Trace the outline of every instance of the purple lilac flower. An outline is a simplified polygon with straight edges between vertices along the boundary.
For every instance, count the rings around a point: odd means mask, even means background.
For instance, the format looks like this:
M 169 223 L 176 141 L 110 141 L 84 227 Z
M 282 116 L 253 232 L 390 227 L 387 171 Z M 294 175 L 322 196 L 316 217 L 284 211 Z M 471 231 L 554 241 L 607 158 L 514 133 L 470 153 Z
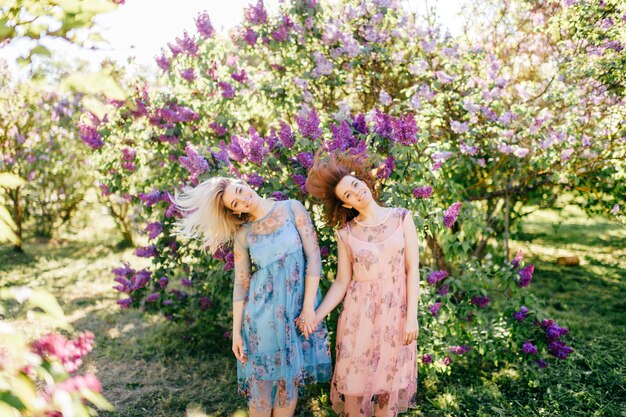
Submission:
M 514 312 L 513 316 L 516 320 L 521 321 L 522 321 L 528 316 L 529 310 L 527 307 L 523 306 L 521 306 L 520 311 L 518 311 Z
M 437 292 L 440 296 L 444 297 L 449 294 L 447 293 L 450 291 L 450 287 L 448 284 L 444 284 Z
M 157 221 L 158 222 L 153 222 L 148 224 L 145 230 L 148 234 L 149 239 L 153 239 L 155 238 L 162 233 L 163 229 L 162 223 Z
M 185 287 L 191 287 L 193 284 L 192 280 L 188 279 L 187 277 L 183 277 L 182 279 L 181 277 L 181 284 Z
M 241 69 L 241 71 L 239 72 L 233 72 L 231 75 L 232 78 L 237 81 L 241 83 L 244 83 L 248 78 L 247 74 L 245 70 L 246 69 Z
M 256 43 L 258 38 L 258 34 L 254 30 L 249 27 L 248 28 L 247 27 L 243 36 L 243 40 L 250 46 L 254 46 Z
M 167 277 L 161 277 L 158 282 L 161 289 L 165 289 L 167 286 L 169 281 Z
M 615 204 L 612 209 L 611 212 L 613 215 L 617 215 L 620 211 L 620 207 L 619 204 Z
M 415 198 L 421 198 L 425 199 L 431 197 L 431 196 L 433 192 L 433 188 L 430 186 L 426 186 L 421 188 L 417 187 L 412 190 L 412 193 Z
M 326 142 L 326 146 L 329 151 L 333 151 L 338 150 L 343 151 L 353 146 L 354 144 L 354 139 L 352 135 L 352 130 L 348 122 L 344 120 L 338 126 L 331 122 L 330 128 L 333 138 L 333 139 Z
M 330 251 L 328 246 L 322 246 L 320 249 L 320 255 L 322 258 L 326 258 L 330 255 Z
M 429 310 L 432 316 L 434 317 L 438 315 L 439 311 L 442 306 L 442 302 L 437 302 L 429 306 Z
M 252 174 L 246 174 L 245 179 L 248 184 L 252 186 L 257 188 L 261 187 L 264 183 L 265 181 L 263 177 L 255 173 L 250 173 Z
M 160 297 L 160 293 L 156 292 L 154 292 L 147 296 L 145 300 L 146 302 L 150 302 L 150 303 L 158 301 L 158 300 Z
M 96 128 L 96 127 L 82 123 L 78 124 L 80 139 L 91 148 L 95 150 L 100 149 L 104 144 L 102 137 Z
M 221 81 L 216 84 L 222 89 L 222 97 L 229 99 L 234 97 L 235 95 L 235 88 L 230 84 L 227 82 Z
M 359 113 L 355 119 L 352 126 L 358 132 L 362 134 L 368 134 L 369 130 L 366 121 L 365 116 L 363 113 Z
M 197 30 L 204 39 L 212 38 L 215 34 L 214 28 L 211 23 L 208 13 L 205 11 L 200 13 L 195 20 Z
M 488 305 L 490 301 L 489 297 L 485 296 L 473 296 L 471 300 L 471 304 L 475 305 L 480 308 L 484 308 Z
M 375 109 L 374 118 L 374 126 L 373 131 L 383 137 L 392 138 L 393 127 L 392 126 L 392 119 L 390 115 L 384 113 L 379 109 Z
M 294 147 L 295 141 L 291 128 L 288 124 L 283 121 L 279 121 L 280 129 L 278 135 L 284 147 L 289 148 Z
M 158 254 L 157 249 L 155 245 L 149 245 L 151 246 L 144 247 L 140 247 L 136 249 L 135 254 L 136 256 L 145 258 L 156 257 Z
M 127 161 L 132 161 L 135 159 L 137 152 L 134 148 L 130 148 L 126 147 L 122 149 L 122 160 Z
M 511 262 L 513 268 L 516 269 L 519 265 L 521 261 L 523 258 L 523 252 L 520 248 L 516 254 L 516 255 L 512 261 Z
M 450 356 L 446 356 L 442 361 L 441 359 L 441 363 L 443 363 L 445 365 L 450 365 L 452 362 L 452 360 Z
M 433 362 L 433 359 L 431 355 L 427 354 L 423 354 L 421 358 L 422 365 L 423 364 L 429 364 Z
M 265 143 L 263 139 L 252 126 L 249 129 L 249 134 L 247 138 L 240 138 L 239 143 L 246 157 L 249 161 L 258 165 L 262 164 L 265 156 L 267 155 L 268 151 L 265 147 Z
M 392 101 L 392 99 L 386 91 L 382 90 L 381 90 L 379 95 L 379 99 L 378 102 L 384 106 L 388 106 Z
M 245 18 L 249 23 L 257 25 L 261 24 L 266 23 L 267 19 L 267 12 L 265 8 L 262 0 L 258 0 L 256 6 L 252 5 L 245 9 Z
M 189 142 L 185 149 L 188 156 L 181 156 L 178 161 L 185 167 L 189 170 L 191 177 L 192 181 L 197 182 L 198 176 L 205 172 L 209 169 L 209 165 L 205 158 L 200 155 L 193 147 Z
M 382 179 L 386 179 L 390 177 L 392 173 L 396 166 L 395 163 L 395 159 L 394 161 L 393 155 L 389 155 L 386 159 L 384 163 L 380 166 L 377 174 L 378 178 Z
M 454 79 L 454 78 L 443 71 L 436 71 L 436 76 L 439 82 L 443 83 L 441 84 L 446 84 L 451 83 Z
M 177 44 L 181 51 L 191 56 L 196 56 L 198 51 L 198 47 L 194 39 L 193 40 L 185 30 L 182 38 L 176 38 Z
M 134 162 L 126 161 L 122 163 L 122 168 L 130 172 L 134 172 L 135 170 L 135 166 Z
M 534 264 L 530 264 L 525 267 L 521 270 L 519 272 L 519 279 L 515 280 L 517 286 L 521 288 L 522 287 L 527 287 L 529 286 L 533 276 L 534 268 Z
M 234 269 L 234 254 L 231 252 L 230 252 L 225 256 L 224 261 L 225 259 L 225 264 L 223 268 L 224 271 L 226 272 L 231 270 Z
M 209 309 L 212 305 L 212 300 L 207 297 L 200 297 L 199 302 L 201 311 L 205 311 Z
M 178 44 L 176 43 L 172 43 L 168 42 L 167 44 L 174 58 L 178 56 L 182 51 L 182 50 Z
M 302 135 L 312 140 L 315 140 L 321 136 L 322 132 L 319 126 L 320 122 L 318 115 L 315 109 L 311 109 L 311 110 L 307 112 L 303 112 L 298 116 L 295 117 Z
M 242 162 L 245 158 L 245 154 L 240 144 L 240 140 L 237 136 L 233 135 L 231 138 L 231 142 L 226 148 L 228 152 L 229 157 L 233 160 L 237 162 Z
M 458 134 L 466 133 L 468 131 L 469 127 L 469 123 L 465 122 L 451 121 L 451 127 L 452 131 Z
M 165 52 L 162 48 L 161 50 L 161 56 L 157 57 L 155 57 L 155 61 L 156 61 L 158 67 L 162 69 L 164 71 L 168 71 L 170 68 L 171 64 L 171 60 L 166 57 Z
M 439 281 L 441 281 L 447 277 L 448 276 L 448 272 L 444 270 L 440 270 L 438 271 L 434 271 L 429 274 L 427 278 L 427 280 L 428 284 L 432 285 L 436 285 Z
M 458 202 L 453 204 L 444 212 L 444 223 L 447 228 L 451 228 L 452 226 L 455 222 L 459 213 L 459 211 L 462 205 L 462 203 Z
M 548 351 L 553 355 L 559 359 L 566 359 L 574 351 L 571 347 L 564 344 L 563 342 L 557 340 L 552 342 L 548 346 Z
M 538 354 L 538 350 L 536 346 L 531 343 L 530 340 L 526 340 L 522 346 L 522 352 L 526 354 L 531 354 L 535 355 Z
M 548 366 L 548 362 L 547 362 L 544 360 L 541 359 L 536 361 L 538 368 L 546 368 Z
M 281 42 L 285 41 L 288 37 L 289 33 L 289 27 L 284 24 L 280 24 L 276 29 L 272 31 L 270 35 L 275 41 L 280 43 Z
M 393 140 L 403 145 L 408 146 L 417 143 L 418 139 L 417 137 L 418 129 L 416 122 L 412 113 L 406 115 L 391 119 L 392 135 Z
M 214 131 L 217 136 L 225 136 L 228 131 L 226 127 L 221 125 L 216 122 L 213 122 L 209 124 L 209 127 Z
M 453 346 L 449 348 L 449 351 L 454 354 L 461 355 L 462 355 L 470 351 L 472 348 L 471 346 L 463 345 L 461 346 Z
M 194 81 L 196 78 L 196 76 L 194 68 L 188 68 L 184 70 L 179 71 L 182 78 L 190 82 Z
M 143 288 L 149 283 L 152 272 L 145 269 L 136 272 L 136 274 L 132 277 L 131 282 L 132 290 L 135 291 L 138 289 Z
M 545 330 L 545 334 L 546 338 L 550 341 L 553 341 L 559 339 L 560 337 L 569 333 L 569 331 L 567 328 L 563 328 L 555 324 L 553 324 Z
M 271 198 L 276 199 L 274 200 L 280 201 L 287 200 L 288 198 L 285 194 L 279 191 L 276 191 L 270 194 Z
M 100 191 L 101 189 L 101 194 L 104 196 L 108 196 L 112 193 L 111 192 L 109 188 L 109 187 L 104 184 L 100 183 L 99 185 Z
M 304 175 L 296 174 L 292 174 L 291 177 L 292 179 L 297 185 L 300 189 L 303 194 L 308 194 L 305 184 L 306 182 L 306 178 Z
M 313 154 L 309 152 L 300 152 L 296 157 L 297 160 L 300 164 L 303 167 L 308 170 L 309 168 L 313 166 L 314 158 Z
M 133 299 L 132 297 L 128 297 L 128 298 L 121 299 L 116 302 L 121 308 L 125 309 L 130 308 L 130 307 L 132 303 Z

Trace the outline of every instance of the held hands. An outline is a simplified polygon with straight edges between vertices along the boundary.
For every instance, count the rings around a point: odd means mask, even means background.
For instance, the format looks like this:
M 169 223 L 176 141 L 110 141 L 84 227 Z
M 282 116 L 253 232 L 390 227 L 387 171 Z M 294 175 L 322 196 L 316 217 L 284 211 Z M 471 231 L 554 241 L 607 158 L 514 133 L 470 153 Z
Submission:
M 243 346 L 243 339 L 240 332 L 235 332 L 234 330 L 232 337 L 232 350 L 237 359 L 243 364 L 247 363 L 247 358 Z
M 417 339 L 419 335 L 419 326 L 418 322 L 417 317 L 412 318 L 408 318 L 406 323 L 404 337 L 404 345 L 408 345 Z
M 313 333 L 317 327 L 319 320 L 317 320 L 314 308 L 311 306 L 304 306 L 302 311 L 299 317 L 294 320 L 298 329 L 300 330 L 307 339 Z

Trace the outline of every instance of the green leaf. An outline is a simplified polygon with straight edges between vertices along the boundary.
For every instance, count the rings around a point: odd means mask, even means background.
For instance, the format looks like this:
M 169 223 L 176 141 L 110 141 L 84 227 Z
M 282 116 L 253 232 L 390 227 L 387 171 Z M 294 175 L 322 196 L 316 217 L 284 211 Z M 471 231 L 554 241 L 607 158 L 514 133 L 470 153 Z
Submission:
M 5 172 L 0 174 L 0 187 L 8 188 L 13 189 L 26 184 L 25 180 L 18 176 L 11 173 Z
M 41 45 L 38 45 L 30 51 L 30 56 L 35 55 L 43 55 L 49 57 L 52 55 L 50 51 L 45 47 Z
M 114 407 L 101 395 L 83 387 L 80 391 L 81 395 L 93 404 L 98 408 L 102 410 L 113 411 Z
M 20 400 L 19 398 L 14 395 L 10 392 L 0 392 L 0 411 L 3 411 L 1 415 L 5 416 L 3 408 L 9 406 L 12 413 L 16 409 L 22 412 L 25 408 L 24 404 Z
M 87 94 L 104 94 L 108 99 L 121 100 L 126 98 L 125 92 L 117 82 L 107 71 L 104 70 L 96 73 L 82 73 L 78 72 L 71 75 L 64 81 L 63 86 L 71 90 Z

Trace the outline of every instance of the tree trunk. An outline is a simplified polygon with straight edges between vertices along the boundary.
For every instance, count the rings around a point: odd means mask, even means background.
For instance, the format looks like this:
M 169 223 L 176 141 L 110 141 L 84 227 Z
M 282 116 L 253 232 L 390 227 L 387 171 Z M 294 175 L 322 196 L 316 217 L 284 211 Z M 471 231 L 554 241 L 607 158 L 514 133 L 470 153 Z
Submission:
M 433 236 L 426 235 L 426 240 L 428 248 L 430 249 L 433 257 L 433 260 L 439 270 L 449 271 L 449 267 L 445 260 L 445 258 L 443 250 L 437 241 L 436 237 L 433 233 Z
M 16 242 L 13 248 L 14 252 L 23 252 L 22 244 L 23 242 L 23 231 L 22 224 L 23 220 L 22 209 L 19 199 L 20 193 L 19 194 L 20 187 L 18 187 L 10 194 L 13 201 L 14 211 L 14 220 L 16 227 L 15 234 L 17 238 Z

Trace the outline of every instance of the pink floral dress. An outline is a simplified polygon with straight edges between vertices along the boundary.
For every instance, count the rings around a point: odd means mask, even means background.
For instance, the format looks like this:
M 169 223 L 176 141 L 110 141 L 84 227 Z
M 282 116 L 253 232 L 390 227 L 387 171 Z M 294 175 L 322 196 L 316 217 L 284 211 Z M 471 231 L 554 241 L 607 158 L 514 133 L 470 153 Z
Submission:
M 334 410 L 342 416 L 394 416 L 416 405 L 417 368 L 416 355 L 417 347 L 415 341 L 408 345 L 403 344 L 404 328 L 407 316 L 407 304 L 405 258 L 405 242 L 403 230 L 403 223 L 409 211 L 403 208 L 391 208 L 383 221 L 375 225 L 365 225 L 353 220 L 338 231 L 338 238 L 342 240 L 348 249 L 353 275 L 343 302 L 343 309 L 338 321 L 336 349 L 336 363 L 331 388 L 331 400 Z

